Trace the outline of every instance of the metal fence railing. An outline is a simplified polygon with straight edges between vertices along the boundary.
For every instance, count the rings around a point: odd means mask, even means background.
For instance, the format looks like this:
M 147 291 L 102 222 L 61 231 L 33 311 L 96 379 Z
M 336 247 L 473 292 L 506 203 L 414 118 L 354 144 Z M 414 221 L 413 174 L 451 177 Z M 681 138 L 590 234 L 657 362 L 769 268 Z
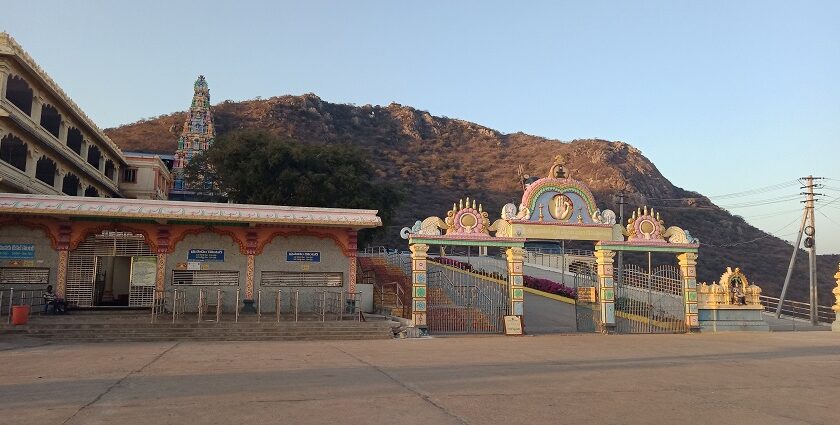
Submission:
M 781 309 L 781 315 L 791 318 L 799 319 L 810 320 L 810 303 L 789 300 L 785 300 Z M 835 314 L 830 306 L 817 305 L 817 316 L 818 322 L 825 323 L 832 323 L 835 318 Z M 775 314 L 779 305 L 779 298 L 772 297 L 765 295 L 760 295 L 759 298 L 761 303 L 764 308 L 765 312 Z
M 6 288 L 0 288 L 0 318 L 5 318 L 11 324 L 13 306 L 20 306 L 24 305 L 29 306 L 29 314 L 41 314 L 45 312 L 45 307 L 47 303 L 45 299 L 43 290 Z
M 202 288 L 196 294 L 180 289 L 162 291 L 156 290 L 153 302 L 150 308 L 152 323 L 195 321 L 201 322 L 231 322 L 236 323 L 244 320 L 260 322 L 264 320 L 267 305 L 273 312 L 275 322 L 297 322 L 303 320 L 325 321 L 330 320 L 362 320 L 361 307 L 358 302 L 361 292 L 354 292 L 324 289 L 304 292 L 299 289 L 257 290 L 255 304 L 256 314 L 242 314 L 241 293 L 239 289 L 227 293 L 223 290 Z M 235 304 L 225 304 L 225 296 L 235 297 Z

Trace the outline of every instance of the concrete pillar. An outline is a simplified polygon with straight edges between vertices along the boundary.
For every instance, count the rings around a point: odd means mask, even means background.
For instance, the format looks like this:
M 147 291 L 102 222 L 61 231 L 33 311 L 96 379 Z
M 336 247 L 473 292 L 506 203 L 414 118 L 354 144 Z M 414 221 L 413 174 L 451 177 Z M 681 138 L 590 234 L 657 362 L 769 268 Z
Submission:
M 605 250 L 596 250 L 595 254 L 596 260 L 598 279 L 598 291 L 597 296 L 600 309 L 600 320 L 603 332 L 611 333 L 615 331 L 616 324 L 615 313 L 615 302 L 614 269 L 613 264 L 615 255 L 615 251 Z
M 835 319 L 832 325 L 832 331 L 840 332 L 840 265 L 838 265 L 838 272 L 833 276 L 836 280 L 836 286 L 832 292 L 835 298 L 835 303 L 832 307 L 832 309 L 835 313 Z
M 524 283 L 523 271 L 524 249 L 516 247 L 506 249 L 509 286 L 509 303 L 508 310 L 510 315 L 524 316 L 524 291 L 523 287 Z
M 31 117 L 36 126 L 39 127 L 41 118 L 42 108 L 44 103 L 42 99 L 36 94 L 34 94 L 33 99 L 32 106 L 32 110 Z
M 62 120 L 60 123 L 59 128 L 59 133 L 58 138 L 60 142 L 64 145 L 68 144 L 67 143 L 67 141 L 68 127 L 66 121 Z
M 67 171 L 58 167 L 57 166 L 56 172 L 56 176 L 53 187 L 57 191 L 61 193 L 64 193 L 62 192 L 63 186 L 63 180 L 67 173 Z
M 698 317 L 697 292 L 696 275 L 696 261 L 699 256 L 695 253 L 682 253 L 677 256 L 679 264 L 683 286 L 685 307 L 685 320 L 687 331 L 692 332 L 700 332 Z
M 245 286 L 245 293 L 243 301 L 243 305 L 241 308 L 241 312 L 245 312 L 256 313 L 256 310 L 254 306 L 254 289 L 255 267 L 255 255 L 249 253 L 246 257 L 247 260 Z
M 411 252 L 412 268 L 412 319 L 414 323 L 420 330 L 423 335 L 427 334 L 427 259 L 427 254 L 429 246 L 425 244 L 413 244 L 409 246 Z
M 7 86 L 9 73 L 9 69 L 5 64 L 0 64 L 0 99 L 5 99 L 6 95 Z

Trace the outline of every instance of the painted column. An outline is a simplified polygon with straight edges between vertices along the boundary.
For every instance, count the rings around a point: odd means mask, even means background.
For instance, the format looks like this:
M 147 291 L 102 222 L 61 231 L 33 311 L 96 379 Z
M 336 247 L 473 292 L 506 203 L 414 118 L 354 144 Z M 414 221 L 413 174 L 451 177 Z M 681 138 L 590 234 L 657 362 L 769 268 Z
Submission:
M 685 308 L 685 321 L 688 332 L 700 332 L 698 317 L 697 292 L 696 275 L 696 261 L 699 256 L 695 253 L 682 253 L 677 256 L 679 263 L 683 285 Z
M 524 281 L 523 272 L 524 249 L 516 247 L 506 249 L 507 264 L 508 268 L 509 292 L 509 306 L 508 310 L 510 315 L 524 316 L 524 292 L 523 285 Z
M 256 309 L 254 305 L 254 290 L 255 268 L 255 258 L 257 254 L 257 233 L 254 231 L 248 231 L 246 237 L 245 253 L 247 262 L 245 284 L 245 292 L 243 300 L 243 304 L 240 311 L 244 313 L 256 313 Z
M 422 335 L 427 334 L 427 270 L 427 254 L 429 246 L 425 244 L 415 244 L 408 246 L 411 252 L 412 268 L 412 319 L 416 327 L 420 329 Z
M 835 297 L 835 303 L 832 307 L 832 309 L 835 313 L 835 319 L 832 325 L 832 331 L 840 332 L 840 263 L 838 266 L 838 272 L 833 276 L 836 280 L 836 286 L 832 292 Z
M 157 235 L 155 243 L 156 247 L 156 257 L 157 261 L 156 268 L 155 287 L 157 291 L 160 291 L 159 296 L 164 297 L 163 292 L 165 289 L 166 266 L 168 257 L 170 237 L 169 229 L 165 227 L 160 227 L 157 231 Z
M 348 230 L 348 257 L 349 262 L 348 275 L 348 289 L 349 295 L 348 299 L 355 300 L 356 285 L 357 279 L 357 247 L 358 239 L 357 231 L 353 230 Z
M 65 299 L 67 276 L 69 260 L 70 242 L 72 229 L 70 223 L 63 223 L 59 225 L 57 242 L 58 258 L 55 293 L 57 298 Z
M 598 291 L 597 295 L 600 309 L 600 319 L 602 332 L 609 333 L 614 332 L 616 326 L 615 309 L 614 264 L 615 251 L 605 250 L 596 250 L 595 254 L 596 260 L 598 279 Z

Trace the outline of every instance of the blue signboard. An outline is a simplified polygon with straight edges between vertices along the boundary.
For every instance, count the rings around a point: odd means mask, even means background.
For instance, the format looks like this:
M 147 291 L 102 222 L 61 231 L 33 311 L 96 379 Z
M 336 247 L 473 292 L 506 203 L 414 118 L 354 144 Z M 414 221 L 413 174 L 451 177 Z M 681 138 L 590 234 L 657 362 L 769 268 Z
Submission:
M 287 251 L 286 262 L 311 262 L 320 263 L 320 251 Z
M 16 244 L 0 243 L 0 259 L 35 259 L 35 251 L 34 244 Z
M 188 253 L 188 261 L 193 262 L 224 262 L 224 250 L 202 249 L 190 249 Z

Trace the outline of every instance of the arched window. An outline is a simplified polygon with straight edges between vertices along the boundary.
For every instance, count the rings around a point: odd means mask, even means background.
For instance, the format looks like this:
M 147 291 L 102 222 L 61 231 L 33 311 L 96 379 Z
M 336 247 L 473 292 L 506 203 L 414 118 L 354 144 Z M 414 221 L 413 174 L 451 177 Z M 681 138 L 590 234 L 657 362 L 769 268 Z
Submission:
M 86 197 L 99 197 L 99 193 L 97 189 L 92 186 L 90 186 L 85 190 L 84 195 Z
M 67 146 L 77 154 L 81 156 L 81 150 L 83 142 L 83 137 L 81 131 L 77 128 L 73 127 L 68 129 L 67 136 Z
M 98 147 L 91 144 L 88 149 L 87 162 L 95 168 L 99 169 L 99 162 L 101 157 L 101 153 Z
M 41 120 L 40 125 L 45 129 L 52 134 L 57 138 L 59 137 L 59 130 L 61 122 L 61 116 L 56 108 L 52 105 L 44 104 L 42 107 L 41 116 Z
M 7 80 L 6 95 L 6 99 L 8 100 L 24 113 L 31 116 L 33 99 L 33 90 L 23 78 L 13 75 L 9 75 Z
M 67 195 L 72 196 L 77 196 L 79 192 L 80 180 L 76 175 L 68 173 L 64 178 L 62 188 L 62 192 Z
M 36 163 L 36 178 L 41 181 L 53 187 L 55 183 L 56 167 L 56 163 L 51 159 L 43 155 Z
M 113 180 L 114 180 L 115 170 L 114 164 L 112 160 L 107 160 L 105 163 L 105 174 L 108 179 Z
M 6 135 L 0 142 L 0 160 L 1 160 L 17 168 L 22 171 L 26 172 L 27 152 L 27 148 L 23 141 L 16 137 L 11 135 Z

